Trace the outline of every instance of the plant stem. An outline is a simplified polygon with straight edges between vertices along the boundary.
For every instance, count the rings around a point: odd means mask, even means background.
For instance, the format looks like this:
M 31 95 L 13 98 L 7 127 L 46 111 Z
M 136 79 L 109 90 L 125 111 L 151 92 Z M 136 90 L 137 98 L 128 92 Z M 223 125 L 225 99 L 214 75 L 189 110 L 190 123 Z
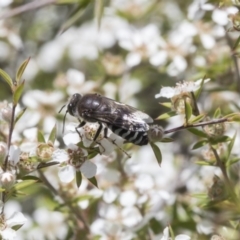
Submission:
M 224 163 L 220 158 L 215 148 L 211 146 L 211 150 L 212 150 L 216 159 L 217 166 L 221 169 L 222 173 L 226 183 L 227 187 L 227 189 L 228 191 L 235 203 L 239 204 L 235 193 L 233 189 L 234 187 L 227 174 L 227 171 Z
M 22 13 L 32 10 L 52 4 L 56 2 L 58 0 L 46 0 L 38 1 L 40 0 L 36 0 L 34 1 L 21 6 L 17 7 L 6 12 L 1 15 L 0 18 L 1 19 L 9 18 Z
M 4 165 L 3 170 L 6 171 L 7 169 L 8 164 L 9 154 L 11 143 L 12 136 L 14 125 L 15 115 L 16 105 L 13 105 L 11 117 L 10 127 L 9 129 L 8 144 L 7 142 L 8 154 L 6 156 L 4 163 Z
M 90 228 L 88 224 L 82 215 L 82 214 L 79 210 L 79 208 L 75 207 L 71 204 L 71 201 L 64 199 L 64 197 L 59 194 L 59 193 L 48 180 L 45 176 L 41 170 L 38 170 L 38 172 L 40 176 L 40 178 L 43 182 L 54 194 L 59 196 L 63 199 L 65 203 L 71 211 L 76 217 L 83 225 L 85 230 L 89 233 L 90 233 Z
M 164 134 L 167 134 L 179 131 L 180 130 L 196 127 L 198 127 L 208 125 L 221 123 L 229 121 L 229 119 L 227 118 L 219 118 L 221 119 L 217 119 L 205 122 L 201 122 L 196 124 L 189 124 L 185 126 L 185 125 L 180 126 L 172 129 L 166 130 L 165 129 Z

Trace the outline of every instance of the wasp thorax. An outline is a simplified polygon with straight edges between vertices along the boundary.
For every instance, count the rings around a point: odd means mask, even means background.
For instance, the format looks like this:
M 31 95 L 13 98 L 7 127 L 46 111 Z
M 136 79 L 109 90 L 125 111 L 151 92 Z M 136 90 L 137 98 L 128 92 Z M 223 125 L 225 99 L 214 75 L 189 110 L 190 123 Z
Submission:
M 75 116 L 76 114 L 76 112 L 78 104 L 80 101 L 82 97 L 83 96 L 77 93 L 75 94 L 74 94 L 70 100 L 70 101 L 67 107 L 68 111 L 70 115 Z

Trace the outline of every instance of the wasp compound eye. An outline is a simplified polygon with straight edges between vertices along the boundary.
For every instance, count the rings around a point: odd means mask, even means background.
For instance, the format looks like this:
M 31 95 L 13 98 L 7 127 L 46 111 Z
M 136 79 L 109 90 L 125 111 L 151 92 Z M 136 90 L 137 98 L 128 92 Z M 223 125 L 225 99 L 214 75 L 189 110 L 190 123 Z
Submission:
M 67 111 L 68 111 L 70 115 L 75 116 L 77 111 L 78 105 L 79 104 L 82 97 L 80 94 L 76 93 L 77 94 L 74 94 L 70 100 L 70 101 L 67 107 Z

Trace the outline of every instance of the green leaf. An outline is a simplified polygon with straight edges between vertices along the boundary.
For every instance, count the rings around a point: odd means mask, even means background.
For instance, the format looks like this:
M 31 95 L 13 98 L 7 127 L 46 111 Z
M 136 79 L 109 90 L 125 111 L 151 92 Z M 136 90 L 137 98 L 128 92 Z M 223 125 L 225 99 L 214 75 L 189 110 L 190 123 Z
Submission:
M 37 182 L 41 182 L 41 180 L 37 177 L 32 175 L 29 175 L 22 177 L 22 180 L 25 180 L 23 181 L 28 180 L 32 180 Z
M 197 123 L 204 119 L 205 118 L 205 114 L 201 114 L 197 116 L 190 119 L 189 124 L 192 124 Z
M 239 44 L 240 40 L 240 36 L 239 36 L 234 44 L 234 45 L 232 49 L 232 51 L 235 51 Z
M 169 137 L 168 137 L 164 138 L 159 142 L 165 142 L 166 143 L 175 141 L 171 138 Z
M 53 144 L 55 142 L 56 136 L 56 132 L 57 130 L 56 125 L 55 125 L 52 130 L 49 136 L 48 141 L 52 142 Z
M 214 113 L 213 118 L 219 118 L 221 115 L 221 109 L 219 108 L 217 108 Z
M 17 83 L 19 83 L 24 72 L 30 60 L 30 56 L 28 59 L 23 62 L 17 71 L 16 78 Z
M 13 80 L 11 78 L 4 70 L 0 69 L 0 76 L 4 79 L 2 80 L 6 80 L 4 81 L 9 85 L 12 90 L 13 88 Z
M 37 138 L 39 143 L 45 143 L 45 139 L 43 134 L 39 129 L 38 131 Z
M 227 146 L 227 153 L 226 160 L 229 160 L 230 154 L 231 156 L 232 149 L 236 139 L 236 132 L 233 137 L 230 141 Z
M 77 21 L 81 18 L 85 11 L 87 6 L 91 1 L 87 0 L 81 0 L 79 3 L 78 7 L 76 9 L 71 15 L 69 19 L 61 26 L 59 33 L 60 34 L 67 30 L 70 27 Z M 61 1 L 58 2 L 61 3 Z
M 230 166 L 240 161 L 240 158 L 236 157 L 236 158 L 229 159 L 226 165 L 226 166 Z
M 13 190 L 20 191 L 18 190 L 23 190 L 28 187 L 35 184 L 40 182 L 40 180 L 38 179 L 33 180 L 29 179 L 30 180 L 24 180 L 21 182 L 15 184 L 13 188 L 15 189 Z
M 98 146 L 97 148 L 92 148 L 95 150 L 93 151 L 89 151 L 88 154 L 87 158 L 90 159 L 91 159 L 96 156 L 96 155 L 100 153 L 99 150 Z
M 192 113 L 192 108 L 190 103 L 186 101 L 184 102 L 185 106 L 185 112 L 186 124 L 188 124 L 190 117 L 191 119 Z
M 15 119 L 14 125 L 15 125 L 25 112 L 27 108 L 26 107 L 22 109 L 18 114 Z
M 205 193 L 193 193 L 195 194 L 190 194 L 191 196 L 199 199 L 208 199 L 208 195 Z
M 194 96 L 195 94 L 196 101 L 198 99 L 201 94 L 204 84 L 204 82 L 206 78 L 206 76 L 204 76 L 201 82 L 200 87 L 195 93 Z
M 187 130 L 195 135 L 199 137 L 208 138 L 208 135 L 202 131 L 196 128 L 188 128 Z
M 80 171 L 76 171 L 76 182 L 78 189 L 81 185 L 82 179 L 82 173 Z
M 14 105 L 17 105 L 19 100 L 22 95 L 23 90 L 25 82 L 26 81 L 22 81 L 20 85 L 18 85 L 14 91 L 13 96 L 13 101 Z
M 94 186 L 98 188 L 98 186 L 97 181 L 95 177 L 90 178 L 88 179 Z
M 172 105 L 172 103 L 170 102 L 165 102 L 161 103 L 160 101 L 160 105 L 162 105 L 163 106 L 171 109 Z
M 103 13 L 104 5 L 103 0 L 95 0 L 94 13 L 96 20 L 97 18 L 98 28 L 100 29 L 102 15 Z
M 215 163 L 208 162 L 204 161 L 196 161 L 195 163 L 201 166 L 213 166 Z
M 231 141 L 231 138 L 227 136 L 220 136 L 222 137 L 214 138 L 209 138 L 209 143 L 210 141 L 211 145 L 215 145 L 219 143 Z
M 197 144 L 196 142 L 192 148 L 194 150 L 202 147 L 206 145 L 207 143 L 208 145 L 208 140 L 200 140 L 202 141 L 198 141 Z
M 176 116 L 176 112 L 175 111 L 172 111 L 165 113 L 156 118 L 155 120 L 162 120 L 167 119 L 173 116 Z
M 171 239 L 175 239 L 175 236 L 173 230 L 171 226 L 169 226 L 169 230 L 171 238 Z
M 15 225 L 11 227 L 12 229 L 16 231 L 20 229 L 24 224 L 17 224 L 19 225 Z
M 155 143 L 151 142 L 150 143 L 150 144 L 157 160 L 159 165 L 161 165 L 162 159 L 162 157 L 161 152 L 159 148 Z
M 236 122 L 240 122 L 240 114 L 238 113 L 231 113 L 233 114 L 229 114 L 224 117 L 225 118 L 229 119 L 227 120 L 229 121 Z

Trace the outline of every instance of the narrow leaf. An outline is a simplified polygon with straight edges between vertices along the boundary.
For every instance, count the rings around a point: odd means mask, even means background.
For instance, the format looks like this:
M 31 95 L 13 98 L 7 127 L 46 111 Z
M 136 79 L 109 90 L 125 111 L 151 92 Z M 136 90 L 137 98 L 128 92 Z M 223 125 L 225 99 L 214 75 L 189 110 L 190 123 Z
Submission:
M 185 106 L 185 110 L 186 124 L 188 124 L 190 117 L 191 119 L 192 113 L 192 108 L 189 102 L 186 101 L 184 102 Z
M 206 76 L 204 76 L 201 82 L 200 87 L 194 94 L 196 99 L 197 101 L 202 91 L 205 79 L 206 79 Z
M 162 160 L 162 156 L 161 152 L 159 148 L 155 143 L 151 142 L 150 143 L 150 144 L 157 160 L 160 167 Z
M 24 85 L 25 81 L 24 81 L 19 85 L 18 85 L 13 94 L 13 101 L 14 105 L 18 105 L 17 104 L 19 100 L 22 95 L 23 89 L 24 89 Z
M 188 128 L 187 130 L 195 135 L 199 137 L 208 138 L 208 135 L 202 131 L 196 128 Z
M 239 122 L 240 122 L 240 114 L 238 113 L 234 113 L 230 114 L 224 117 L 228 119 L 228 121 Z
M 189 125 L 191 123 L 192 124 L 197 123 L 204 119 L 205 118 L 205 114 L 201 114 L 197 116 L 190 119 L 192 120 L 189 121 Z
M 196 142 L 192 148 L 194 150 L 200 148 L 204 146 L 208 143 L 208 140 L 200 140 L 202 141 L 198 141 L 197 144 Z
M 66 22 L 62 25 L 60 30 L 59 33 L 60 34 L 67 30 L 70 27 L 78 20 L 82 17 L 83 13 L 84 13 L 87 6 L 91 1 L 87 0 L 82 0 L 79 4 L 77 8 L 72 14 Z
M 227 149 L 227 154 L 226 158 L 228 161 L 231 154 L 232 150 L 232 149 L 236 139 L 236 132 L 231 140 L 228 144 Z
M 98 186 L 97 181 L 95 177 L 90 178 L 88 179 L 94 186 L 98 188 Z
M 234 164 L 240 161 L 240 158 L 236 157 L 236 158 L 229 159 L 227 164 L 226 165 L 227 167 L 232 165 L 233 164 Z
M 56 132 L 57 130 L 56 125 L 55 125 L 52 130 L 49 136 L 48 141 L 52 142 L 53 144 L 55 142 L 56 136 Z
M 0 69 L 0 75 L 3 79 L 4 80 L 5 80 L 8 85 L 9 85 L 12 90 L 13 88 L 13 82 L 11 78 L 4 70 Z
M 78 189 L 81 185 L 82 179 L 82 173 L 80 171 L 76 171 L 76 182 Z
M 24 180 L 21 182 L 17 183 L 14 185 L 14 189 L 18 191 L 21 190 L 22 190 L 32 185 L 38 183 L 36 182 L 40 182 L 39 178 L 38 180 Z
M 175 111 L 172 111 L 165 113 L 156 118 L 155 120 L 162 120 L 167 119 L 171 117 L 176 115 L 176 112 Z
M 237 46 L 238 47 L 240 40 L 240 36 L 239 36 L 234 44 L 233 48 L 232 49 L 233 51 L 236 50 Z
M 166 143 L 175 141 L 171 138 L 169 137 L 168 137 L 164 138 L 159 142 L 165 142 Z
M 41 143 L 45 143 L 45 139 L 41 131 L 39 129 L 37 136 L 38 142 Z
M 196 161 L 195 163 L 201 166 L 212 166 L 213 164 L 214 163 L 203 161 Z
M 95 0 L 94 14 L 96 19 L 97 19 L 98 27 L 100 30 L 101 20 L 103 11 L 104 3 L 103 5 L 103 0 Z
M 26 107 L 22 109 L 18 114 L 15 119 L 14 125 L 15 125 L 25 112 L 27 108 Z
M 213 118 L 219 118 L 221 115 L 221 109 L 219 108 L 217 108 L 214 113 Z
M 24 72 L 30 60 L 30 57 L 24 61 L 21 65 L 17 71 L 16 78 L 17 83 L 19 83 Z
M 170 108 L 172 107 L 172 103 L 170 102 L 162 102 L 164 103 L 161 103 L 159 104 L 165 107 Z

